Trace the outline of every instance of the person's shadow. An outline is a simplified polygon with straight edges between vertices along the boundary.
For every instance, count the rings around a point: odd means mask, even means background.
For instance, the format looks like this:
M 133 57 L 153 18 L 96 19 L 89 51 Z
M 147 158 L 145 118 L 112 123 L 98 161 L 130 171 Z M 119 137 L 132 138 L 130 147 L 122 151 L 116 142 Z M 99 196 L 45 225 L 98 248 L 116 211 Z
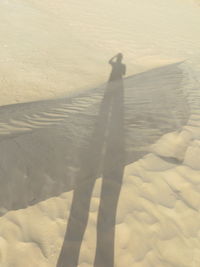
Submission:
M 102 177 L 102 184 L 97 222 L 97 237 L 96 252 L 94 264 L 95 267 L 114 267 L 114 261 L 115 224 L 118 201 L 122 182 L 125 163 L 124 126 L 124 118 L 123 95 L 124 91 L 123 84 L 123 75 L 125 75 L 126 67 L 122 62 L 123 54 L 118 54 L 109 61 L 112 67 L 112 71 L 101 104 L 95 127 L 87 150 L 82 153 L 80 160 L 80 167 L 74 191 L 70 214 L 64 240 L 57 264 L 57 267 L 77 267 L 81 245 L 88 220 L 90 204 L 92 193 L 96 179 L 100 173 Z

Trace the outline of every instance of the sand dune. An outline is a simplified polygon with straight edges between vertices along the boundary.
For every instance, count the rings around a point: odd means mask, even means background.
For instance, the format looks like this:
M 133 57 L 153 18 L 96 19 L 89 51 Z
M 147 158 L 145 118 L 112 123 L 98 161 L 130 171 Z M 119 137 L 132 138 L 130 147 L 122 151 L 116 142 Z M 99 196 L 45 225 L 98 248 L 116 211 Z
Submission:
M 183 60 L 199 53 L 199 26 L 200 22 L 199 7 L 196 1 L 190 0 L 170 0 L 166 2 L 155 0 L 130 1 L 100 0 L 87 1 L 59 0 L 51 3 L 46 0 L 41 1 L 37 0 L 5 0 L 0 2 L 0 14 L 2 22 L 0 28 L 0 33 L 2 37 L 0 41 L 0 69 L 1 73 L 0 78 L 1 94 L 0 105 L 18 103 L 65 96 L 76 91 L 94 87 L 106 81 L 109 68 L 106 63 L 112 55 L 120 51 L 124 54 L 128 75 L 142 72 L 146 70 Z
M 97 0 L 89 1 L 59 0 L 55 1 L 43 0 L 5 0 L 0 2 L 0 15 L 1 19 L 0 32 L 0 85 L 1 89 L 0 110 L 0 267 L 153 267 L 200 267 L 199 195 L 200 167 L 200 113 L 199 104 L 200 98 L 199 29 L 200 21 L 198 0 L 145 0 L 135 1 Z M 114 89 L 105 84 L 109 72 L 108 59 L 114 54 L 123 52 L 128 77 Z
M 185 63 L 179 63 L 159 68 L 127 78 L 124 82 L 124 122 L 125 142 L 123 148 L 126 156 L 125 163 L 126 167 L 123 174 L 123 182 L 117 208 L 115 250 L 115 266 L 176 266 L 198 266 L 200 244 L 198 240 L 199 203 L 200 199 L 198 190 L 199 180 L 198 152 L 199 134 L 198 114 L 194 102 L 198 103 L 198 91 L 191 89 L 196 85 Z M 84 167 L 79 171 L 80 161 L 86 162 L 80 155 L 86 156 L 96 122 L 100 117 L 100 110 L 106 86 L 102 86 L 85 94 L 69 99 L 58 99 L 58 100 L 7 106 L 1 108 L 1 137 L 0 147 L 4 156 L 1 162 L 1 182 L 3 190 L 1 196 L 1 226 L 1 266 L 5 267 L 16 266 L 56 266 L 62 244 L 70 209 L 73 189 L 79 178 L 77 174 L 84 176 Z M 96 216 L 100 199 L 101 178 L 96 180 L 90 204 L 89 220 L 82 244 L 79 260 L 79 266 L 93 266 L 95 247 Z M 96 178 L 101 177 L 101 169 L 93 169 L 95 158 L 91 158 L 89 153 L 87 159 L 91 165 L 89 171 L 95 171 Z M 108 124 L 112 125 L 115 120 L 119 122 L 116 115 Z M 96 154 L 97 147 L 93 146 L 92 156 Z M 101 128 L 105 126 L 101 118 L 100 123 Z M 112 158 L 119 160 L 115 153 Z M 13 168 L 8 168 L 12 164 Z

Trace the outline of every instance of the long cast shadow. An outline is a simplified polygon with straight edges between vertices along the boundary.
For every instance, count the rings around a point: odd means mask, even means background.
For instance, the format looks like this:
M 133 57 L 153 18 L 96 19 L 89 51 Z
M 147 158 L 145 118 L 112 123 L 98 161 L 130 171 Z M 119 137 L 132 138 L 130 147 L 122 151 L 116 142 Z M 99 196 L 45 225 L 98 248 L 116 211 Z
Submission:
M 92 135 L 90 144 L 86 152 L 85 149 L 81 157 L 81 165 L 76 185 L 74 191 L 70 215 L 62 249 L 57 263 L 57 267 L 74 267 L 78 266 L 78 262 L 81 245 L 88 220 L 90 204 L 92 193 L 96 179 L 99 173 L 102 173 L 102 184 L 99 209 L 97 221 L 97 239 L 96 252 L 94 266 L 99 267 L 114 266 L 114 251 L 115 229 L 115 223 L 118 199 L 122 183 L 125 161 L 124 126 L 123 87 L 123 80 L 119 74 L 113 78 L 113 70 L 101 104 L 98 117 L 94 131 Z M 114 72 L 119 69 L 119 65 L 113 68 Z

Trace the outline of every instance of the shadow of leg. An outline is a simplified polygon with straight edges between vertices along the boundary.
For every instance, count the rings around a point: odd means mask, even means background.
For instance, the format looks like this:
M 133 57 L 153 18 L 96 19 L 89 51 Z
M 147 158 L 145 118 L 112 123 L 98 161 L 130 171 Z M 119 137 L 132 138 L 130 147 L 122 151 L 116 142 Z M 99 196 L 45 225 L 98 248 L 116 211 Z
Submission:
M 98 216 L 97 229 L 97 243 L 95 260 L 94 267 L 114 267 L 114 254 L 115 232 L 116 216 L 118 201 L 122 183 L 125 161 L 124 135 L 123 118 L 123 85 L 121 82 L 118 84 L 116 84 L 112 96 L 111 113 L 110 120 L 107 127 L 106 152 L 104 157 L 103 176 L 103 180 L 102 187 L 100 204 Z
M 87 223 L 88 220 L 90 203 L 92 191 L 94 185 L 95 179 L 89 179 L 75 189 L 74 193 L 73 200 L 67 229 L 61 253 L 58 261 L 57 266 L 62 267 L 73 267 L 78 266 L 78 262 L 81 244 Z

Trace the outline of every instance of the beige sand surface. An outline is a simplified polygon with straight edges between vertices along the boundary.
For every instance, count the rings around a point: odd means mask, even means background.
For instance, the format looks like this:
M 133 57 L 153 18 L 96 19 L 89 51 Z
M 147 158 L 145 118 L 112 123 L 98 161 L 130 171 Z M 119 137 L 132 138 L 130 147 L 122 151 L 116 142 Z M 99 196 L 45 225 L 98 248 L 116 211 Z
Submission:
M 128 166 L 125 171 L 124 177 L 124 181 L 119 202 L 116 226 L 116 239 L 115 243 L 116 255 L 116 266 L 122 267 L 123 266 L 186 266 L 197 267 L 200 263 L 199 253 L 200 249 L 199 233 L 200 235 L 199 216 L 200 195 L 199 192 L 199 182 L 200 171 L 191 158 L 199 157 L 199 151 L 197 147 L 198 139 L 195 139 L 188 148 L 185 157 L 184 164 L 178 165 L 166 162 L 154 154 L 149 154 L 142 159 Z M 62 242 L 70 207 L 72 192 L 68 192 L 40 203 L 31 207 L 17 211 L 11 211 L 1 218 L 1 265 L 6 267 L 17 266 L 55 266 Z M 101 179 L 97 180 L 90 208 L 90 216 L 82 247 L 79 266 L 92 266 L 95 244 L 96 217 L 98 208 L 99 189 L 101 183 Z
M 0 44 L 0 82 L 1 92 L 0 105 L 52 98 L 65 95 L 75 91 L 96 86 L 106 81 L 110 70 L 107 64 L 108 59 L 119 51 L 124 52 L 128 74 L 132 74 L 156 67 L 183 60 L 199 53 L 199 26 L 200 22 L 199 5 L 194 0 L 168 0 L 167 2 L 156 0 L 129 1 L 101 0 L 86 1 L 60 0 L 54 2 L 34 0 L 5 0 L 0 2 L 0 14 L 1 20 L 0 33 L 1 37 Z
M 133 0 L 117 1 L 113 0 L 73 1 L 4 0 L 0 2 L 0 15 L 1 19 L 0 32 L 0 85 L 1 89 L 0 108 L 0 183 L 0 267 L 55 267 L 59 256 L 69 216 L 74 186 L 77 178 L 78 161 L 76 157 L 80 149 L 87 147 L 90 134 L 93 130 L 105 87 L 98 85 L 106 82 L 110 69 L 107 63 L 109 58 L 119 51 L 124 52 L 128 73 L 131 77 L 125 81 L 125 100 L 124 98 L 126 141 L 125 147 L 128 155 L 117 211 L 115 249 L 115 267 L 200 267 L 200 226 L 199 222 L 200 186 L 200 122 L 199 96 L 200 80 L 199 49 L 200 37 L 199 33 L 200 17 L 199 1 L 187 0 Z M 78 267 L 93 267 L 96 242 L 96 224 L 102 177 L 99 171 L 90 205 L 89 220 L 82 244 Z M 84 90 L 84 94 L 72 99 L 67 96 Z M 87 88 L 97 88 L 86 92 Z

